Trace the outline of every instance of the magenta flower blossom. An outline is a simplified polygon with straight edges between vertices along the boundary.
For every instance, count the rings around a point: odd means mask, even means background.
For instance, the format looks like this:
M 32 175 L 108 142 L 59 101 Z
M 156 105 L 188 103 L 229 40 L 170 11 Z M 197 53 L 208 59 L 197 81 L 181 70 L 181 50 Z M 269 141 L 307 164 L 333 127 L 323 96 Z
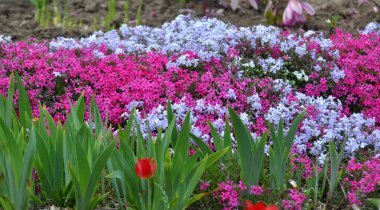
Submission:
M 283 20 L 282 24 L 285 26 L 293 26 L 297 24 L 306 22 L 306 17 L 304 13 L 308 13 L 307 14 L 312 16 L 315 14 L 315 10 L 310 4 L 305 2 L 301 2 L 298 0 L 289 0 L 288 5 L 287 5 L 283 14 Z
M 203 191 L 208 190 L 206 189 L 210 186 L 209 182 L 205 181 L 202 183 L 201 183 L 200 187 L 199 187 L 201 191 Z
M 238 186 L 239 189 L 242 190 L 246 190 L 247 188 L 241 180 L 240 179 Z
M 262 187 L 258 186 L 253 186 L 255 185 L 251 186 L 250 191 L 249 190 L 250 194 L 258 196 L 261 196 L 264 191 Z
M 301 192 L 297 190 L 291 189 L 289 193 L 289 199 L 283 199 L 282 202 L 283 208 L 286 209 L 302 210 L 302 204 L 306 201 L 307 197 Z

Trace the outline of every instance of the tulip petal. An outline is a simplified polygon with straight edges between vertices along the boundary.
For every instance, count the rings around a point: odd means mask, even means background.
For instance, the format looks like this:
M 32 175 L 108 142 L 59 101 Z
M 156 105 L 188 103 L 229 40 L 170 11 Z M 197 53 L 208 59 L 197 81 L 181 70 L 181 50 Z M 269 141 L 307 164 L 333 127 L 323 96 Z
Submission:
M 306 15 L 301 14 L 297 14 L 295 18 L 295 22 L 298 23 L 305 23 L 307 20 L 305 16 Z
M 264 203 L 263 202 L 259 202 L 255 204 L 254 204 L 250 201 L 246 201 L 246 206 L 245 210 L 266 210 L 266 207 Z
M 290 21 L 291 22 L 293 14 L 293 12 L 292 8 L 288 5 L 285 10 L 283 14 L 283 24 L 285 25 L 289 25 Z
M 250 5 L 255 9 L 257 10 L 258 9 L 258 5 L 257 0 L 249 0 Z
M 274 1 L 270 0 L 269 1 L 266 6 L 264 13 L 265 15 L 268 11 L 272 11 L 273 9 L 273 2 Z
M 299 14 L 302 14 L 303 13 L 302 8 L 302 4 L 297 0 L 290 0 L 288 4 L 289 5 L 291 6 L 292 10 Z
M 273 205 L 266 207 L 266 210 L 278 210 L 278 207 L 274 205 Z
M 253 207 L 253 203 L 251 201 L 247 200 L 246 203 L 246 207 L 247 205 L 246 209 L 248 209 L 248 210 Z
M 239 8 L 239 0 L 231 0 L 230 7 L 231 5 L 232 10 L 237 10 L 235 9 Z
M 252 204 L 251 210 L 265 210 L 266 208 L 265 204 L 263 202 L 259 202 L 257 203 L 253 205 Z
M 302 7 L 304 11 L 310 15 L 314 15 L 315 13 L 315 9 L 308 3 L 304 2 L 300 3 L 302 4 Z

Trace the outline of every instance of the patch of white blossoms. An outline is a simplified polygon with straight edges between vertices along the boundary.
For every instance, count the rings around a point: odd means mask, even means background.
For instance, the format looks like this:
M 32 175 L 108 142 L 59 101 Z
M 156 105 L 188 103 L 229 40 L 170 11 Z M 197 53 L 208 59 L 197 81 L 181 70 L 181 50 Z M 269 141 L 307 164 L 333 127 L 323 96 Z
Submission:
M 281 118 L 283 119 L 285 132 L 286 134 L 297 115 L 307 109 L 309 113 L 303 121 L 294 141 L 294 144 L 300 153 L 309 152 L 314 155 L 319 157 L 321 164 L 327 154 L 328 144 L 331 140 L 340 142 L 344 142 L 344 136 L 347 135 L 345 151 L 348 156 L 354 155 L 358 150 L 372 145 L 376 150 L 380 150 L 380 130 L 375 129 L 375 120 L 372 118 L 366 118 L 361 114 L 356 113 L 349 116 L 342 115 L 342 106 L 340 101 L 331 96 L 327 98 L 306 96 L 305 94 L 296 92 L 294 96 L 296 100 L 289 101 L 286 95 L 290 90 L 288 84 L 280 80 L 276 80 L 274 86 L 282 92 L 280 101 L 277 106 L 271 107 L 264 116 L 266 120 L 273 124 L 277 127 Z M 217 105 L 205 104 L 204 100 L 198 100 L 196 105 L 192 107 L 187 105 L 182 101 L 172 104 L 173 113 L 175 113 L 179 128 L 189 110 L 191 114 L 190 118 L 193 126 L 191 132 L 208 143 L 211 139 L 210 134 L 197 124 L 199 118 L 209 115 L 215 116 L 212 123 L 223 138 L 225 126 L 225 117 L 228 116 L 228 110 L 224 107 Z M 126 111 L 123 115 L 124 119 L 129 119 L 129 114 L 133 107 L 137 107 L 137 118 L 140 123 L 143 134 L 147 135 L 148 131 L 157 131 L 161 129 L 165 130 L 168 126 L 167 115 L 166 109 L 161 105 L 151 110 L 148 114 L 144 115 L 140 113 L 139 108 L 143 106 L 143 102 L 138 101 L 126 106 Z M 252 116 L 242 111 L 239 115 L 245 125 L 251 126 L 256 118 L 262 113 L 262 108 L 260 102 L 260 98 L 258 94 L 247 97 L 247 104 L 250 104 Z M 259 138 L 255 132 L 251 132 L 254 139 Z M 235 139 L 232 137 L 233 147 L 236 147 Z
M 214 18 L 195 19 L 188 15 L 179 15 L 175 20 L 164 24 L 160 29 L 146 26 L 138 26 L 132 27 L 124 25 L 119 28 L 120 34 L 115 29 L 105 33 L 100 31 L 94 33 L 88 37 L 78 40 L 60 37 L 50 42 L 50 50 L 55 51 L 61 48 L 73 49 L 94 47 L 94 55 L 99 58 L 103 58 L 104 54 L 96 49 L 101 46 L 106 46 L 109 52 L 117 54 L 141 54 L 153 51 L 171 57 L 167 64 L 167 68 L 180 66 L 187 67 L 195 67 L 204 62 L 210 62 L 213 58 L 220 59 L 225 58 L 230 52 L 243 47 L 244 49 L 241 55 L 237 56 L 227 65 L 232 68 L 260 69 L 265 75 L 275 78 L 280 78 L 284 75 L 292 74 L 293 69 L 288 69 L 289 60 L 307 59 L 302 62 L 303 68 L 309 69 L 308 73 L 301 77 L 295 77 L 302 81 L 307 81 L 310 72 L 324 70 L 330 72 L 330 81 L 337 82 L 345 76 L 343 71 L 338 68 L 334 59 L 339 58 L 339 52 L 332 49 L 333 43 L 321 33 L 308 31 L 301 35 L 293 34 L 285 35 L 278 27 L 258 25 L 251 27 L 237 27 Z M 250 53 L 244 56 L 244 52 L 255 50 L 261 51 L 269 49 L 280 49 L 283 55 L 275 58 L 269 53 L 265 56 L 258 56 L 252 57 Z M 307 43 L 317 44 L 320 49 L 307 49 Z M 242 71 L 239 71 L 238 76 L 242 76 Z M 190 57 L 189 52 L 196 53 Z M 322 60 L 317 59 L 319 56 Z
M 0 43 L 11 43 L 12 41 L 10 36 L 0 35 Z
M 141 26 L 131 27 L 126 25 L 120 26 L 121 37 L 115 29 L 105 33 L 100 31 L 96 32 L 90 36 L 77 41 L 70 38 L 65 38 L 61 37 L 54 40 L 50 43 L 50 49 L 54 51 L 60 48 L 69 48 L 67 49 L 106 45 L 111 50 L 118 54 L 123 53 L 129 54 L 144 53 L 152 51 L 160 52 L 167 55 L 179 54 L 180 55 L 189 51 L 196 52 L 200 61 L 209 61 L 213 58 L 221 58 L 227 54 L 229 50 L 243 44 L 247 45 L 252 49 L 272 47 L 278 46 L 283 52 L 291 54 L 295 52 L 300 57 L 310 54 L 314 58 L 316 53 L 314 50 L 307 50 L 304 42 L 315 42 L 327 53 L 337 53 L 331 50 L 332 42 L 328 39 L 323 38 L 323 34 L 317 34 L 311 31 L 305 33 L 303 36 L 291 34 L 287 36 L 281 35 L 281 29 L 273 26 L 265 26 L 261 25 L 250 27 L 236 27 L 214 18 L 209 18 L 195 19 L 190 16 L 180 15 L 173 21 L 165 24 L 160 28 L 156 28 L 145 26 Z M 192 63 L 186 57 L 179 57 L 180 61 L 176 61 L 170 62 L 178 65 L 198 65 L 197 60 Z M 281 67 L 281 61 L 273 62 L 270 58 L 268 62 L 277 64 L 277 67 L 271 69 L 271 71 L 276 71 L 275 69 Z
M 193 126 L 191 131 L 194 135 L 202 139 L 207 143 L 210 139 L 210 134 L 201 131 L 203 130 L 196 126 L 198 120 L 197 116 L 206 115 L 213 115 L 218 117 L 221 121 L 215 120 L 217 121 L 212 122 L 219 132 L 222 132 L 224 128 L 224 117 L 227 113 L 227 108 L 223 108 L 219 105 L 204 104 L 203 100 L 198 100 L 196 106 L 192 107 L 188 106 L 182 101 L 172 104 L 172 110 L 176 117 L 176 121 L 179 122 L 178 127 L 179 129 L 181 126 L 181 124 L 184 120 L 188 111 L 190 111 L 190 119 Z M 145 137 L 148 133 L 148 131 L 157 131 L 161 129 L 165 130 L 168 126 L 167 114 L 167 110 L 160 104 L 157 108 L 153 108 L 148 114 L 144 115 L 140 112 L 139 107 L 142 107 L 143 103 L 141 102 L 131 102 L 130 105 L 126 106 L 126 112 L 122 114 L 122 117 L 127 120 L 129 118 L 132 107 L 136 107 L 136 114 L 137 120 L 140 124 L 141 130 Z M 220 125 L 217 123 L 220 122 Z
M 364 30 L 360 31 L 362 33 L 366 34 L 373 33 L 377 33 L 375 34 L 380 35 L 380 23 L 374 22 L 372 22 L 368 24 L 367 25 Z
M 295 93 L 296 100 L 289 101 L 284 97 L 276 107 L 271 107 L 265 116 L 266 120 L 278 126 L 281 117 L 284 122 L 284 127 L 286 131 L 290 128 L 291 124 L 297 115 L 308 108 L 312 107 L 314 114 L 308 114 L 306 118 L 302 121 L 302 125 L 294 141 L 295 145 L 300 152 L 305 152 L 308 150 L 313 154 L 321 157 L 322 161 L 327 152 L 328 144 L 331 140 L 342 142 L 347 134 L 347 139 L 345 151 L 348 155 L 352 155 L 358 150 L 370 145 L 374 146 L 376 150 L 380 150 L 380 132 L 374 128 L 376 121 L 372 118 L 366 118 L 361 114 L 356 113 L 349 116 L 343 116 L 341 111 L 342 107 L 340 101 L 331 96 L 325 99 L 321 97 L 315 97 L 307 96 L 301 93 Z M 312 145 L 308 148 L 308 144 Z
M 250 106 L 252 112 L 254 113 L 255 117 L 257 117 L 261 114 L 262 108 L 260 101 L 261 101 L 259 95 L 256 93 L 251 96 L 247 97 L 247 102 Z

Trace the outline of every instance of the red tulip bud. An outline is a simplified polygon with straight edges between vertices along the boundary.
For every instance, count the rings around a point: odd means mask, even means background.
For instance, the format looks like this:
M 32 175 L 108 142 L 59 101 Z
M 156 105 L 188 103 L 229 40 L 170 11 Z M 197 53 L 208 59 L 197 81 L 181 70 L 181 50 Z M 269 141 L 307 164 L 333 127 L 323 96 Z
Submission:
M 259 202 L 255 204 L 251 204 L 253 203 L 250 201 L 246 201 L 246 206 L 245 210 L 278 210 L 278 207 L 274 205 L 270 206 L 266 206 L 263 202 Z
M 142 158 L 137 161 L 135 168 L 136 175 L 143 179 L 148 179 L 154 176 L 154 175 L 156 171 L 156 161 L 151 158 Z

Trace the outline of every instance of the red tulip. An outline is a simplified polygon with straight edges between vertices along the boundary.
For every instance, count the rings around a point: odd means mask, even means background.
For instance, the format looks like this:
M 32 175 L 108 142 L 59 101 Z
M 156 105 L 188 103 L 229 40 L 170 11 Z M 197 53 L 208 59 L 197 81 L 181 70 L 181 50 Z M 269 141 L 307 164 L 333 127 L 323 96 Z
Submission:
M 244 209 L 247 210 L 278 210 L 278 207 L 274 205 L 268 206 L 266 206 L 263 202 L 259 202 L 255 204 L 251 204 L 253 203 L 250 201 L 246 201 L 246 206 L 248 206 Z
M 142 158 L 137 160 L 139 161 L 137 162 L 135 168 L 136 175 L 143 179 L 148 179 L 154 176 L 154 175 L 156 171 L 156 161 L 151 158 Z

